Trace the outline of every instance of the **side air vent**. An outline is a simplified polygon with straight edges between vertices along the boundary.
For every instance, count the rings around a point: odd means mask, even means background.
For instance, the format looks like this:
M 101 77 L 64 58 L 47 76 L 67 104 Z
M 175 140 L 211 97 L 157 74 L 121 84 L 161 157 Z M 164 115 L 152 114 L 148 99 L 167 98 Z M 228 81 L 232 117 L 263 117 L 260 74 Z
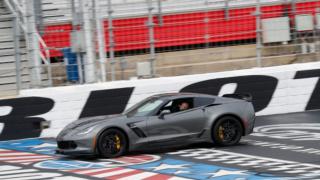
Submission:
M 139 137 L 144 138 L 146 137 L 145 133 L 133 123 L 129 123 L 131 124 L 127 124 L 129 128 L 133 130 L 135 134 Z

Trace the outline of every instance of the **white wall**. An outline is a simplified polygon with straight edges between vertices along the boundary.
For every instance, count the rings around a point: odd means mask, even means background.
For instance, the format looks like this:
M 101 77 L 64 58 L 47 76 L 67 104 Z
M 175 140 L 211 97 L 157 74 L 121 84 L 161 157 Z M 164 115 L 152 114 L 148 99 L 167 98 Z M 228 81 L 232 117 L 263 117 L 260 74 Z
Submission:
M 54 107 L 47 113 L 39 116 L 51 122 L 51 128 L 43 131 L 41 136 L 46 137 L 55 136 L 59 130 L 72 121 L 77 120 L 87 100 L 91 91 L 98 90 L 111 89 L 127 87 L 134 87 L 134 91 L 130 97 L 127 108 L 139 101 L 149 96 L 156 94 L 168 92 L 178 92 L 183 88 L 191 84 L 202 81 L 212 79 L 252 75 L 265 75 L 278 79 L 278 83 L 272 97 L 271 101 L 267 107 L 257 113 L 257 115 L 264 115 L 284 113 L 304 111 L 319 79 L 318 77 L 299 79 L 294 79 L 296 72 L 305 70 L 320 69 L 320 62 L 310 63 L 263 68 L 257 68 L 245 70 L 195 75 L 140 80 L 122 81 L 71 86 L 65 87 L 60 87 L 41 89 L 33 89 L 21 91 L 20 97 L 26 97 L 33 96 L 50 98 L 55 102 Z M 225 84 L 220 90 L 219 95 L 233 92 L 237 85 L 237 84 Z

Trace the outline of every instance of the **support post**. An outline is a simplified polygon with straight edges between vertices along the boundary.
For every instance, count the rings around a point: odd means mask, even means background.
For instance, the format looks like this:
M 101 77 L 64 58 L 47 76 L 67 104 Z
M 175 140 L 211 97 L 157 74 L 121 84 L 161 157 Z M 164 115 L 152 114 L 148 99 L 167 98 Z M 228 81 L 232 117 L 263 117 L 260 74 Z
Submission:
M 79 0 L 71 0 L 72 19 L 72 20 L 72 34 L 76 34 L 79 30 L 79 27 L 82 21 L 82 17 L 80 16 L 81 10 L 81 8 L 79 13 L 76 9 L 76 1 L 79 2 Z M 77 56 L 77 63 L 79 79 L 79 83 L 82 84 L 84 83 L 83 71 L 82 57 L 82 51 L 81 53 L 82 48 L 77 48 L 77 52 L 76 50 L 75 52 Z M 72 43 L 74 43 L 73 41 Z
M 225 19 L 228 20 L 229 20 L 229 8 L 230 10 L 229 4 L 229 0 L 225 0 Z
M 84 83 L 84 79 L 83 75 L 84 77 L 83 70 L 83 62 L 81 53 L 77 53 L 77 62 L 78 66 L 79 78 L 79 83 L 82 84 Z
M 152 0 L 147 0 L 148 12 L 148 22 L 147 24 L 149 33 L 150 51 L 150 60 L 151 76 L 154 77 L 155 77 L 156 73 L 155 68 L 155 46 L 154 31 L 153 14 L 153 9 L 154 9 L 152 5 Z
M 36 87 L 36 88 L 41 86 L 41 63 L 40 52 L 40 48 L 38 40 L 37 33 L 35 17 L 34 4 L 34 0 L 28 0 L 28 2 L 26 2 L 26 6 L 27 26 L 27 42 L 28 56 L 30 69 L 31 81 L 31 87 Z
M 291 4 L 292 14 L 295 15 L 296 13 L 296 0 L 291 0 Z
M 113 28 L 113 13 L 111 0 L 108 0 L 108 26 L 109 44 L 109 55 L 111 67 L 111 80 L 114 81 L 116 80 L 115 75 L 115 67 L 114 50 L 115 45 L 114 41 Z
M 296 30 L 296 25 L 295 21 L 296 15 L 296 0 L 291 0 L 291 16 L 293 17 L 292 20 L 293 22 L 294 20 L 294 26 L 292 30 L 292 36 L 294 43 L 297 43 L 298 42 L 297 39 L 298 41 L 297 37 L 298 39 L 298 34 Z
M 83 20 L 84 41 L 85 42 L 86 52 L 84 62 L 84 70 L 85 78 L 84 78 L 86 83 L 92 83 L 96 81 L 95 70 L 95 58 L 92 34 L 91 22 L 90 21 L 89 1 L 90 0 L 80 0 L 80 9 L 82 10 Z
M 21 89 L 21 71 L 20 73 L 21 67 L 21 60 L 20 43 L 20 34 L 19 19 L 16 14 L 15 18 L 14 16 L 13 26 L 14 32 L 13 30 L 14 36 L 14 44 L 15 58 L 16 74 L 16 78 L 17 94 L 19 94 L 19 92 Z
M 159 26 L 162 26 L 163 24 L 162 9 L 162 0 L 157 0 L 158 6 L 158 16 Z
M 256 19 L 256 61 L 257 67 L 261 67 L 262 66 L 261 61 L 262 57 L 261 53 L 262 49 L 261 34 L 262 30 L 261 29 L 261 7 L 260 0 L 256 0 L 256 13 L 255 11 Z
M 205 0 L 204 3 L 206 7 L 205 8 L 205 13 L 204 22 L 205 26 L 204 27 L 204 31 L 205 47 L 208 48 L 210 47 L 210 34 L 209 30 L 210 26 L 209 22 L 210 24 L 210 19 L 208 14 L 209 10 L 209 1 L 207 0 Z
M 104 82 L 105 82 L 107 78 L 106 73 L 106 64 L 105 62 L 106 58 L 105 39 L 104 22 L 100 7 L 100 1 L 98 0 L 94 0 L 95 19 L 96 23 L 97 38 L 98 44 L 99 57 L 100 67 L 100 71 L 101 81 Z
M 35 17 L 36 22 L 36 26 L 40 34 L 42 35 L 44 31 L 44 28 L 43 24 L 44 24 L 43 20 L 42 16 L 43 18 L 42 9 L 42 0 L 34 0 Z

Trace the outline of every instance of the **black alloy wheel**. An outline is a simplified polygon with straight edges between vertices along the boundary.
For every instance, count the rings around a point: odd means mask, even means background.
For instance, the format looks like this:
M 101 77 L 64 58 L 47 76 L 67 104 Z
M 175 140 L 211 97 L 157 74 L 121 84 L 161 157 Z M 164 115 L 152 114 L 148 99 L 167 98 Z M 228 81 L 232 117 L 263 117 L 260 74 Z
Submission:
M 237 144 L 240 140 L 242 136 L 243 132 L 243 129 L 238 119 L 235 118 L 231 116 L 227 116 L 220 118 L 214 126 L 213 129 L 212 134 L 213 132 L 213 141 L 218 145 L 225 146 L 229 146 Z
M 122 155 L 126 152 L 127 146 L 127 141 L 125 136 L 120 130 L 116 129 L 109 129 L 105 131 L 100 135 L 97 146 L 100 157 L 101 156 L 104 158 L 113 158 L 118 157 Z

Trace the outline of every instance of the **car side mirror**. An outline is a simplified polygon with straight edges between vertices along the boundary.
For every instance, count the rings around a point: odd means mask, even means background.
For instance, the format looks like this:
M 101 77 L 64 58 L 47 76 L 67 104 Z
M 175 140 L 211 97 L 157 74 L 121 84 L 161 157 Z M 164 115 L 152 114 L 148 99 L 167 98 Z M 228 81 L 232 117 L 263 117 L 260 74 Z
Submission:
M 164 116 L 171 113 L 171 111 L 169 110 L 164 110 L 162 111 L 161 111 L 159 115 L 159 119 L 164 119 Z

